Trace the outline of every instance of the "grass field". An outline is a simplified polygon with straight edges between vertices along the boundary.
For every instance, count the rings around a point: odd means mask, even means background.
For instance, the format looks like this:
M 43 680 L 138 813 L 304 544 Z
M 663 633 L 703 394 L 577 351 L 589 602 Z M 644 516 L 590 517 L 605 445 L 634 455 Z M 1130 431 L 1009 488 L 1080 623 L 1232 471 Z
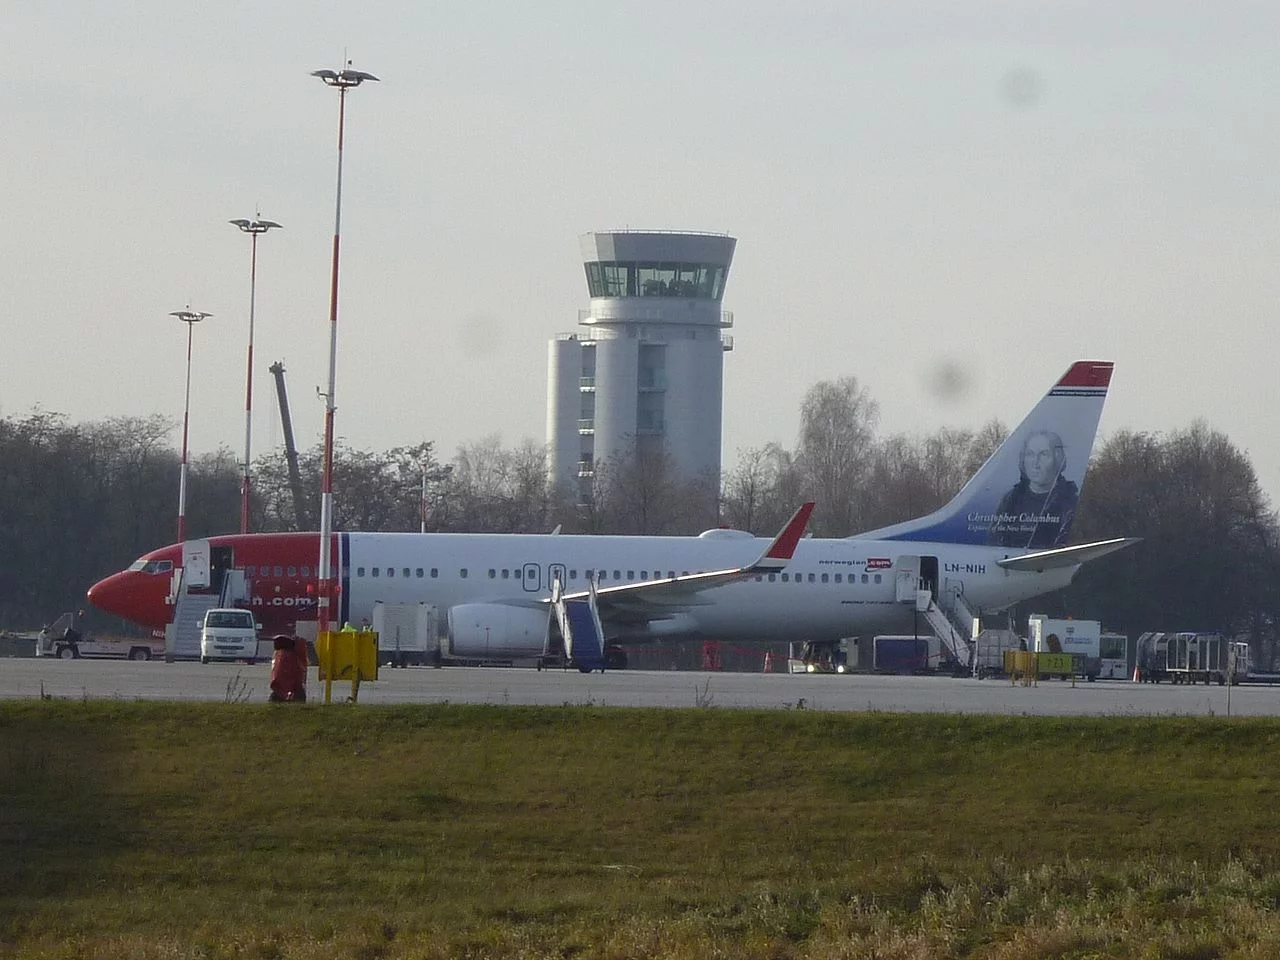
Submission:
M 1274 828 L 1280 721 L 1171 718 L 1066 719 L 504 706 L 395 708 L 33 701 L 0 703 L 0 957 L 815 957 L 1088 957 L 1199 958 L 1280 956 L 1280 838 Z

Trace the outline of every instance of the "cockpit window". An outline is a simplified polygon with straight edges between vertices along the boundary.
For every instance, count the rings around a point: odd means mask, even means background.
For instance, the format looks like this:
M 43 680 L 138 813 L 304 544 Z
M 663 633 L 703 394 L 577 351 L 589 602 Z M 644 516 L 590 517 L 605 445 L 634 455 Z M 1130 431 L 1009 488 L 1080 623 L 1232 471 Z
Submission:
M 148 560 L 140 558 L 129 567 L 129 572 L 140 572 L 153 575 L 157 575 L 170 573 L 173 568 L 173 561 L 169 560 Z

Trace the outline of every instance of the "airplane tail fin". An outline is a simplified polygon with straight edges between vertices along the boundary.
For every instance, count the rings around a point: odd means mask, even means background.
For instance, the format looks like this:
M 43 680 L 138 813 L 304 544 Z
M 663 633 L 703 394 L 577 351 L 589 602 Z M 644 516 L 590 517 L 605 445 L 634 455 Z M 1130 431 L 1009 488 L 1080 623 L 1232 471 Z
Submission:
M 1113 369 L 1112 362 L 1076 361 L 949 503 L 930 515 L 857 535 L 858 539 L 930 541 L 1041 550 L 1066 546 Z

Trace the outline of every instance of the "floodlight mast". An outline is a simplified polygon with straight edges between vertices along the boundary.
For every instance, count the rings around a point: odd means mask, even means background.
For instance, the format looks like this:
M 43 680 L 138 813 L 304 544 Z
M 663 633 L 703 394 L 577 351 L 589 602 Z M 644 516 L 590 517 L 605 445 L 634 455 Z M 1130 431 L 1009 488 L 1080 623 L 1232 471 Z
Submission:
M 251 237 L 251 278 L 247 362 L 244 459 L 242 465 L 240 534 L 248 534 L 250 529 L 251 465 L 251 420 L 256 289 L 256 248 L 258 236 L 273 228 L 280 228 L 281 224 L 268 220 L 260 219 L 260 214 L 256 214 L 254 219 L 234 219 L 229 222 Z
M 336 364 L 343 153 L 346 92 L 367 80 L 378 81 L 378 76 L 352 69 L 348 60 L 345 68 L 339 71 L 324 69 L 313 71 L 311 75 L 320 78 L 328 86 L 337 88 L 339 93 L 339 115 L 337 149 L 337 179 L 335 209 L 335 228 L 332 252 L 330 299 L 330 341 L 327 391 L 324 395 L 326 404 L 324 435 L 317 597 L 317 627 L 319 634 L 329 630 L 331 610 L 330 605 L 337 592 L 332 570 L 332 535 L 333 513 L 332 490 L 334 423 L 336 404 Z
M 187 325 L 187 344 L 184 407 L 177 528 L 177 538 L 180 544 L 186 541 L 186 502 L 188 471 L 188 446 L 192 347 L 192 334 L 194 325 L 213 315 L 208 312 L 191 311 L 189 303 L 186 308 L 168 314 Z

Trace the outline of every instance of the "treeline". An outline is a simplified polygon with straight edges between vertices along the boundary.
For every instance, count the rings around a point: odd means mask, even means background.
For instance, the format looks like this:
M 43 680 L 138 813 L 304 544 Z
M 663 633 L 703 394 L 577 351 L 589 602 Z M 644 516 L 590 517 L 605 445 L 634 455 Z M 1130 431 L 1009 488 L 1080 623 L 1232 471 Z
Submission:
M 690 534 L 721 524 L 771 536 L 806 498 L 818 502 L 810 528 L 816 536 L 844 536 L 924 514 L 948 501 L 1008 434 L 997 420 L 975 430 L 944 429 L 925 435 L 880 435 L 876 403 L 853 377 L 815 384 L 805 396 L 795 448 L 775 444 L 739 451 L 720 481 L 680 479 L 666 455 L 641 448 L 596 466 L 589 497 L 548 486 L 543 446 L 529 441 L 507 448 L 495 436 L 464 445 L 444 464 L 429 441 L 377 453 L 336 444 L 334 478 L 336 530 L 418 530 L 423 521 L 424 475 L 427 530 L 435 531 Z M 1095 448 L 1072 537 L 1074 542 L 1118 536 L 1143 536 L 1141 545 L 1084 568 L 1070 588 L 1031 602 L 1037 611 L 1104 621 L 1109 628 L 1131 633 L 1154 629 L 1215 629 L 1251 637 L 1257 654 L 1270 663 L 1280 605 L 1280 527 L 1246 455 L 1221 434 L 1197 423 L 1166 435 L 1121 431 Z M 88 585 L 175 538 L 179 456 L 170 441 L 175 424 L 160 416 L 72 424 L 59 414 L 37 411 L 0 419 L 0 628 L 29 629 L 82 604 Z M 253 530 L 313 529 L 319 510 L 321 451 L 318 444 L 299 458 L 304 503 L 295 503 L 283 451 L 264 453 L 254 464 Z M 230 449 L 193 456 L 189 468 L 187 531 L 192 538 L 235 532 L 239 526 L 240 466 Z

